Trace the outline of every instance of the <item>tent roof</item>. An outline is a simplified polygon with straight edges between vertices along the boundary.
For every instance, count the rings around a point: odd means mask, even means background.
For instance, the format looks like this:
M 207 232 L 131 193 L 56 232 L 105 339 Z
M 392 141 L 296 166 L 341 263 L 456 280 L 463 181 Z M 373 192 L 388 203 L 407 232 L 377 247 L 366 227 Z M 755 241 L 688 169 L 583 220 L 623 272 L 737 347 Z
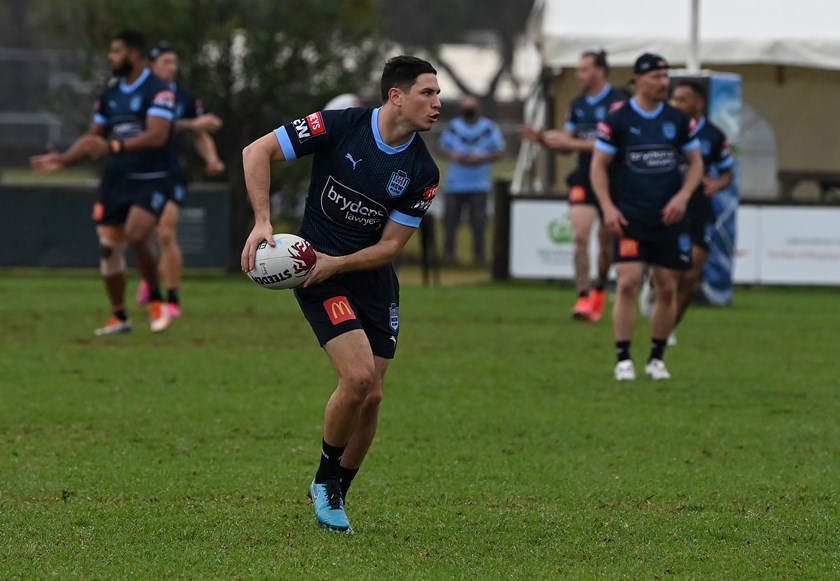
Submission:
M 574 67 L 582 51 L 603 48 L 608 51 L 610 64 L 616 66 L 632 65 L 638 55 L 646 51 L 658 52 L 673 64 L 684 65 L 689 57 L 691 0 L 536 0 L 529 23 L 529 34 L 539 48 L 544 67 Z M 835 0 L 700 0 L 699 31 L 700 59 L 703 66 L 711 64 L 743 64 L 758 63 L 796 65 L 840 70 L 840 3 Z

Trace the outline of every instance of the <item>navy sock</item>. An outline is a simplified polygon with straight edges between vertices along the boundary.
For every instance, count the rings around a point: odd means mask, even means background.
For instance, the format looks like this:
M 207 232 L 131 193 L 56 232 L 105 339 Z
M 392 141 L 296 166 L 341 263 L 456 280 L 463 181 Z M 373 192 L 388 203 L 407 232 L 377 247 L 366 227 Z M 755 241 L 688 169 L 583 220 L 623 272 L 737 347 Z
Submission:
M 617 361 L 619 362 L 631 359 L 630 354 L 630 341 L 616 341 L 616 349 Z
M 335 447 L 328 444 L 322 438 L 322 443 L 321 458 L 319 467 L 315 477 L 315 482 L 320 484 L 325 482 L 330 479 L 340 479 L 340 461 L 344 451 L 344 447 Z
M 353 480 L 358 473 L 359 469 L 353 469 L 340 466 L 340 483 L 343 497 L 346 497 L 348 491 L 350 487 Z
M 167 290 L 167 302 L 171 304 L 179 304 L 179 290 L 176 288 L 171 288 Z
M 651 352 L 648 361 L 655 359 L 663 360 L 664 356 L 665 349 L 667 344 L 667 339 L 661 339 L 653 338 L 651 344 Z

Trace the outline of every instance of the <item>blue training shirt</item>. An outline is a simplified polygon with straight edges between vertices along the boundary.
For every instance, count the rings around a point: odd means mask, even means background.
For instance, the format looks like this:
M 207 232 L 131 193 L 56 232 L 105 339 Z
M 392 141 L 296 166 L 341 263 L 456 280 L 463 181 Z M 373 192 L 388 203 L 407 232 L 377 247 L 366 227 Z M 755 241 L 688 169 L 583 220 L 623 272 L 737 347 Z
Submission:
M 564 128 L 573 134 L 576 138 L 584 140 L 594 140 L 597 136 L 597 123 L 605 119 L 607 115 L 628 98 L 624 92 L 613 88 L 608 82 L 597 95 L 592 96 L 585 94 L 578 96 L 570 105 L 567 111 Z M 578 155 L 578 161 L 576 167 L 567 179 L 568 185 L 581 185 L 591 190 L 589 175 L 592 156 L 591 151 L 581 151 Z
M 175 105 L 173 122 L 182 119 L 193 119 L 204 114 L 203 104 L 194 94 L 173 82 L 170 86 L 175 96 Z M 173 136 L 168 145 L 169 165 L 169 169 L 170 173 L 178 183 L 186 183 L 187 173 L 181 162 L 182 137 L 181 132 L 174 131 L 173 126 Z
M 683 174 L 680 168 L 681 155 L 701 147 L 694 134 L 693 121 L 679 110 L 663 102 L 652 112 L 643 111 L 633 98 L 597 124 L 598 135 L 595 148 L 614 156 L 613 165 L 610 175 L 610 194 L 615 204 L 627 218 L 640 218 L 657 223 L 661 222 L 661 210 L 683 185 Z
M 439 171 L 420 136 L 415 133 L 405 144 L 393 148 L 382 141 L 378 126 L 379 109 L 350 108 L 317 112 L 279 127 L 274 131 L 286 160 L 291 160 L 312 154 L 314 158 L 300 235 L 311 243 L 316 250 L 331 255 L 346 255 L 373 245 L 380 240 L 386 221 L 390 220 L 405 226 L 417 228 L 433 200 L 439 183 Z
M 131 85 L 126 84 L 124 77 L 110 84 L 102 94 L 95 105 L 94 122 L 109 128 L 111 139 L 124 139 L 137 136 L 145 131 L 147 117 L 157 116 L 172 121 L 174 117 L 175 103 L 175 95 L 165 82 L 152 74 L 147 67 Z M 145 179 L 165 177 L 169 168 L 168 143 L 161 147 L 137 152 L 115 154 L 110 157 L 108 168 L 134 179 Z
M 505 150 L 505 142 L 498 125 L 487 117 L 480 117 L 473 123 L 467 122 L 462 116 L 452 120 L 443 131 L 439 143 L 442 148 L 461 154 L 488 154 Z M 451 161 L 448 165 L 444 191 L 448 194 L 489 192 L 491 188 L 491 180 L 492 166 L 491 161 L 478 164 L 464 164 Z

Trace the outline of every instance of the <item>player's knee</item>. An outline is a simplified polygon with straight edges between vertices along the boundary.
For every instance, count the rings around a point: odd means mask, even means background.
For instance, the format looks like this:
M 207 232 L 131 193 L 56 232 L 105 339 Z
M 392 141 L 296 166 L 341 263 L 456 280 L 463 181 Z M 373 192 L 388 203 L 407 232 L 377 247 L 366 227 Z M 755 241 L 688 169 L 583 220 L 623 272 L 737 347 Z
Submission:
M 576 231 L 573 238 L 574 240 L 574 245 L 579 249 L 588 249 L 590 234 L 588 230 L 586 231 Z
M 676 295 L 677 285 L 676 281 L 670 278 L 665 279 L 657 279 L 655 283 L 656 295 L 657 302 L 662 301 L 660 302 L 667 303 L 673 301 Z
M 123 242 L 115 242 L 103 239 L 100 239 L 100 271 L 103 276 L 107 277 L 120 274 L 126 272 L 125 251 L 126 244 Z
M 350 398 L 361 404 L 371 392 L 375 384 L 375 376 L 372 369 L 358 368 L 346 372 L 341 375 L 340 383 Z
M 158 227 L 158 241 L 161 247 L 165 247 L 166 248 L 174 246 L 176 242 L 176 234 L 174 228 L 170 228 Z
M 626 274 L 618 278 L 616 285 L 616 292 L 625 297 L 635 297 L 641 281 L 641 277 Z
M 372 412 L 378 410 L 383 398 L 383 392 L 381 386 L 376 386 L 369 391 L 364 400 L 363 405 L 363 412 Z

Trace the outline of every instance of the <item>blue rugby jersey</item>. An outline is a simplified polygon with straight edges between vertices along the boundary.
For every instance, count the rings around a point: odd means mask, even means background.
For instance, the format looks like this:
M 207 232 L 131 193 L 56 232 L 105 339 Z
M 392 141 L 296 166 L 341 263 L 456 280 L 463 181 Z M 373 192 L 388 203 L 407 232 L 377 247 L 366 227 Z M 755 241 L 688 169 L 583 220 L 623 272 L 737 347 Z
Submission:
M 705 175 L 717 178 L 722 172 L 733 168 L 735 160 L 732 156 L 728 141 L 724 133 L 704 116 L 696 122 L 695 134 L 700 144 L 704 165 L 704 171 Z M 700 186 L 698 195 L 704 195 Z
M 421 138 L 415 132 L 407 143 L 395 148 L 382 142 L 378 127 L 379 109 L 351 108 L 316 112 L 277 128 L 275 134 L 286 159 L 291 160 L 310 154 L 314 155 L 309 189 L 300 234 L 319 251 L 331 255 L 347 255 L 372 245 L 380 240 L 387 219 L 405 226 L 417 228 L 433 200 L 439 183 L 439 171 Z
M 682 186 L 684 180 L 680 165 L 680 156 L 701 146 L 694 134 L 692 120 L 676 108 L 662 102 L 653 112 L 643 111 L 633 98 L 597 124 L 598 135 L 595 148 L 614 156 L 613 167 L 610 173 L 610 194 L 615 204 L 627 218 L 643 218 L 657 223 L 661 221 L 661 211 Z
M 147 68 L 131 85 L 127 85 L 124 78 L 110 84 L 95 104 L 94 123 L 109 127 L 111 139 L 124 139 L 137 136 L 145 130 L 147 117 L 158 116 L 172 121 L 174 117 L 175 95 L 167 85 Z M 165 177 L 169 169 L 168 144 L 161 147 L 137 152 L 115 154 L 110 157 L 108 169 L 137 179 Z
M 578 96 L 569 106 L 566 115 L 565 129 L 569 131 L 578 139 L 588 140 L 597 138 L 597 123 L 602 120 L 621 103 L 627 100 L 628 96 L 623 92 L 613 88 L 608 82 L 599 94 L 592 96 L 585 94 Z M 578 155 L 577 166 L 569 177 L 570 185 L 583 185 L 589 187 L 589 173 L 592 156 L 591 151 L 581 151 Z
M 171 83 L 170 87 L 175 96 L 175 102 L 173 123 L 180 119 L 193 119 L 204 114 L 203 105 L 201 101 L 191 92 L 179 86 L 175 83 Z M 181 162 L 181 155 L 182 139 L 181 132 L 175 131 L 173 125 L 173 137 L 168 141 L 169 169 L 170 173 L 178 182 L 186 182 L 187 173 Z

